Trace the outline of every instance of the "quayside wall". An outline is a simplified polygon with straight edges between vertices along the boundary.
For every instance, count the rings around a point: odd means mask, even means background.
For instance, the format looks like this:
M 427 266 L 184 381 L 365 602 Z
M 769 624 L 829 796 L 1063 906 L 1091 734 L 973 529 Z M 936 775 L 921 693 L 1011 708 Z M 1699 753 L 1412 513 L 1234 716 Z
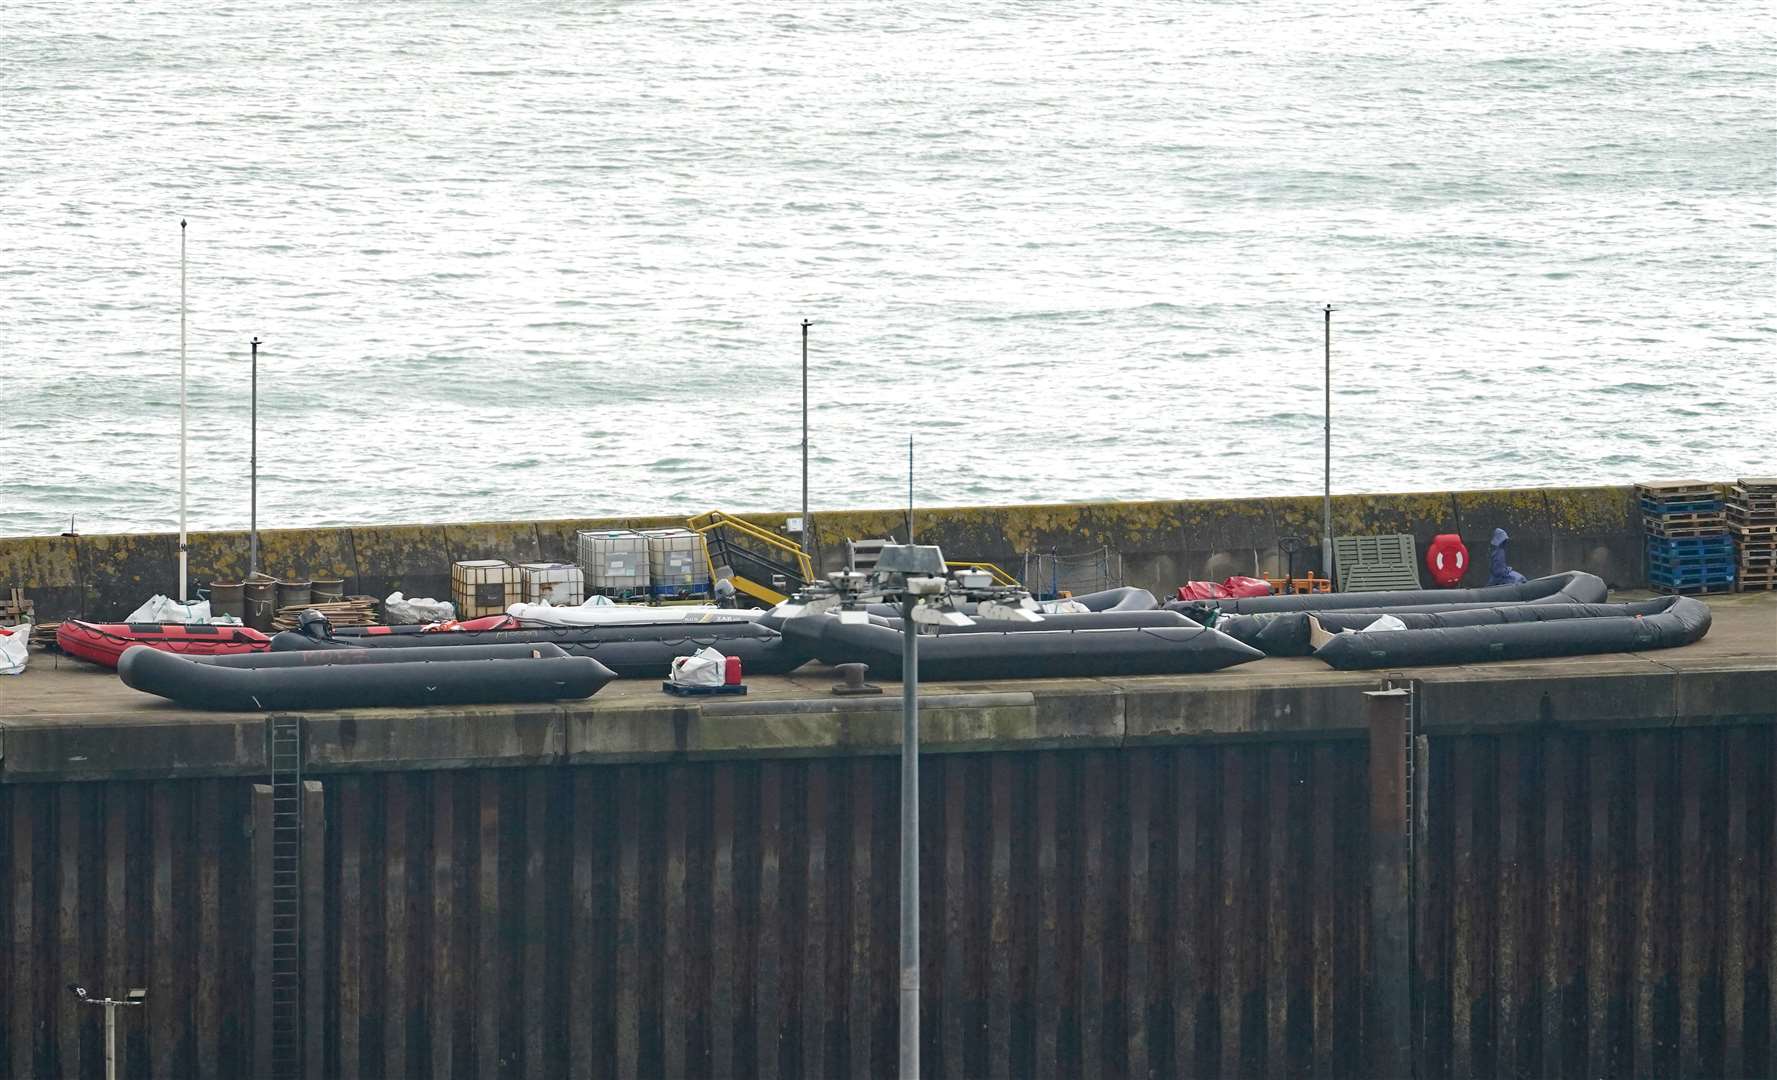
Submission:
M 1077 554 L 1107 546 L 1121 555 L 1124 581 L 1164 594 L 1184 581 L 1286 570 L 1279 537 L 1296 536 L 1305 542 L 1294 563 L 1298 573 L 1320 568 L 1321 499 L 1306 497 L 931 508 L 913 512 L 918 540 L 941 545 L 950 558 L 992 560 L 1019 575 L 1025 552 Z M 1615 588 L 1645 585 L 1642 526 L 1631 486 L 1335 496 L 1333 529 L 1337 535 L 1412 533 L 1420 547 L 1444 531 L 1462 535 L 1475 563 L 1464 584 L 1485 584 L 1489 537 L 1496 526 L 1509 530 L 1513 564 L 1530 577 L 1568 568 L 1595 572 Z M 345 577 L 348 592 L 382 597 L 398 589 L 411 596 L 449 597 L 449 564 L 465 558 L 504 558 L 516 561 L 573 561 L 577 530 L 682 525 L 684 518 L 658 516 L 448 524 L 262 530 L 260 568 L 275 575 Z M 42 618 L 119 619 L 156 592 L 172 596 L 177 591 L 177 536 L 162 533 L 0 538 L 0 587 L 24 587 Z M 844 540 L 907 535 L 904 509 L 821 511 L 812 514 L 812 545 L 827 570 L 841 565 Z M 248 534 L 237 531 L 192 533 L 189 545 L 190 582 L 199 589 L 212 580 L 238 580 L 248 569 Z M 779 528 L 791 514 L 764 512 L 745 515 L 771 528 Z
M 1396 1032 L 1419 1077 L 1773 1075 L 1777 1063 L 1777 682 L 1762 669 L 1417 683 L 1408 738 L 1365 726 L 1364 684 L 1339 675 L 1317 689 L 1190 690 L 1167 720 L 1136 692 L 1073 700 L 1065 727 L 1018 724 L 987 709 L 968 741 L 936 739 L 922 770 L 923 1056 L 928 1077 L 1376 1075 L 1374 1043 Z M 788 719 L 746 744 L 743 704 L 733 721 L 704 728 L 668 709 L 574 739 L 549 710 L 482 718 L 474 748 L 404 764 L 390 748 L 424 745 L 430 715 L 377 710 L 312 717 L 306 728 L 299 986 L 304 1076 L 871 1077 L 892 1075 L 896 1036 L 897 772 L 889 704 L 869 740 L 791 739 Z M 0 786 L 0 1069 L 11 1075 L 101 1076 L 98 1017 L 62 989 L 148 987 L 149 1008 L 123 1016 L 126 1076 L 266 1075 L 272 1007 L 270 802 L 250 724 L 233 729 L 239 766 L 157 762 L 160 777 L 90 768 L 76 740 L 60 744 L 70 780 L 43 768 Z M 1370 920 L 1380 895 L 1412 923 L 1388 945 Z M 1397 815 L 1408 848 L 1377 846 L 1378 816 Z M 51 760 L 20 727 L 21 768 Z M 1408 798 L 1378 794 L 1391 768 Z

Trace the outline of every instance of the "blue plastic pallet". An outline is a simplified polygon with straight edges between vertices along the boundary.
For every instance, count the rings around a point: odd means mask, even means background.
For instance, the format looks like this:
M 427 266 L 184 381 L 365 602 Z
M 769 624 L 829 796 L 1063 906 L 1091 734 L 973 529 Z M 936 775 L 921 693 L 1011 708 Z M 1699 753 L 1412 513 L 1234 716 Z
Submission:
M 1705 548 L 1679 549 L 1662 549 L 1650 546 L 1645 550 L 1649 559 L 1669 561 L 1730 560 L 1736 556 L 1735 549 L 1730 545 Z
M 1727 547 L 1732 546 L 1733 538 L 1725 532 L 1715 535 L 1679 537 L 1647 536 L 1646 541 L 1649 548 L 1676 549 Z
M 1731 585 L 1735 578 L 1733 569 L 1721 570 L 1712 569 L 1705 572 L 1663 572 L 1650 569 L 1648 576 L 1650 584 L 1656 586 L 1673 587 L 1718 585 Z
M 1709 513 L 1724 510 L 1725 502 L 1721 499 L 1713 499 L 1678 502 L 1654 502 L 1644 498 L 1640 502 L 1642 513 L 1654 516 L 1682 513 Z

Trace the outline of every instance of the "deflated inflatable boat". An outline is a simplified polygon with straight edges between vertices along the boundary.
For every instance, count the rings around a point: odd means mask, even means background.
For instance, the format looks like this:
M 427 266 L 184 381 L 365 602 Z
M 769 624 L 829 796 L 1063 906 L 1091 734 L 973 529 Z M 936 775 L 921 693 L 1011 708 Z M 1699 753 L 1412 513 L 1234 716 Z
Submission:
M 1042 624 L 1031 624 L 1029 629 L 1009 631 L 984 623 L 971 632 L 922 635 L 919 644 L 919 676 L 936 681 L 991 679 L 1197 673 L 1211 671 L 1263 658 L 1260 652 L 1216 631 L 1197 625 L 1183 625 L 1105 629 L 1044 629 Z M 784 620 L 784 635 L 828 663 L 864 662 L 873 674 L 888 679 L 901 678 L 903 633 L 874 623 L 848 623 L 831 616 L 817 615 Z
M 1373 592 L 1291 594 L 1210 601 L 1172 601 L 1166 607 L 1203 621 L 1213 612 L 1226 615 L 1294 611 L 1420 608 L 1428 610 L 1445 610 L 1454 605 L 1468 605 L 1604 603 L 1609 592 L 1601 578 L 1585 572 L 1571 571 L 1511 585 L 1491 586 L 1472 589 L 1449 589 Z
M 701 623 L 678 622 L 570 627 L 535 627 L 488 630 L 445 630 L 421 633 L 341 636 L 329 639 L 289 630 L 272 637 L 271 648 L 276 653 L 305 650 L 403 652 L 415 649 L 441 649 L 504 645 L 551 645 L 568 655 L 595 658 L 620 678 L 665 678 L 675 657 L 692 655 L 704 647 L 713 647 L 726 656 L 739 657 L 743 672 L 749 675 L 787 674 L 806 663 L 812 655 L 768 626 L 750 620 Z
M 1271 656 L 1307 656 L 1313 654 L 1311 619 L 1328 633 L 1362 630 L 1384 615 L 1393 615 L 1412 629 L 1469 627 L 1490 625 L 1656 615 L 1672 608 L 1670 596 L 1637 603 L 1611 604 L 1568 604 L 1454 605 L 1446 607 L 1345 610 L 1313 612 L 1283 612 L 1229 616 L 1216 622 L 1215 627 Z
M 1650 650 L 1683 646 L 1701 640 L 1712 624 L 1708 605 L 1688 596 L 1672 596 L 1635 604 L 1603 605 L 1532 605 L 1393 615 L 1407 626 L 1398 630 L 1361 630 L 1384 614 L 1344 615 L 1333 613 L 1301 616 L 1315 644 L 1313 655 L 1340 670 L 1468 663 Z
M 393 650 L 346 649 L 187 658 L 149 648 L 129 648 L 121 657 L 117 668 L 124 684 L 195 708 L 254 711 L 538 702 L 589 697 L 615 677 L 608 668 L 591 658 L 570 656 L 548 643 L 491 647 Z

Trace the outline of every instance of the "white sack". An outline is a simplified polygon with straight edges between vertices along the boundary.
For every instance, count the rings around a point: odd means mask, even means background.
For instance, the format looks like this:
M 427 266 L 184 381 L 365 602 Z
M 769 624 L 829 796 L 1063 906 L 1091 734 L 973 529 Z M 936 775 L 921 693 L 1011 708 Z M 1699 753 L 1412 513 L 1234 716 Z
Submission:
M 669 678 L 674 685 L 701 687 L 717 687 L 723 684 L 726 657 L 712 647 L 705 647 L 693 655 L 673 658 Z
M 1362 628 L 1361 632 L 1400 630 L 1406 630 L 1406 624 L 1400 619 L 1392 615 L 1382 615 L 1374 621 Z
M 32 626 L 28 621 L 14 627 L 0 629 L 0 675 L 15 675 L 22 674 L 28 662 L 28 642 Z
M 392 625 L 425 624 L 451 621 L 455 619 L 454 607 L 451 603 L 428 598 L 405 598 L 399 590 L 390 594 L 383 603 L 385 623 Z
M 156 594 L 123 620 L 128 623 L 213 624 L 220 625 L 241 625 L 240 620 L 232 615 L 213 615 L 209 601 L 203 600 L 182 603 L 175 601 L 164 595 Z

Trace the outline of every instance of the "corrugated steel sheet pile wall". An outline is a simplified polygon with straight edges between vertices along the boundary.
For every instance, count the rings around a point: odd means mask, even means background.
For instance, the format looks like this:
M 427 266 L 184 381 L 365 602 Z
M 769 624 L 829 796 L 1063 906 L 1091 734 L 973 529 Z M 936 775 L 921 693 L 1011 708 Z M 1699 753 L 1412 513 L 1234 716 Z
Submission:
M 876 1076 L 892 1073 L 895 1050 L 897 763 L 885 757 L 324 775 L 325 870 L 306 925 L 320 924 L 320 1076 Z M 923 770 L 924 1059 L 931 1077 L 1365 1075 L 1366 745 L 1357 739 L 933 756 Z M 1777 804 L 1771 727 L 1445 737 L 1429 741 L 1416 848 L 1416 1034 L 1421 1076 L 1771 1074 L 1777 1019 Z M 80 1008 L 62 986 L 76 980 L 99 992 L 148 986 L 146 1017 L 125 1016 L 128 1076 L 242 1076 L 254 1072 L 254 862 L 246 781 L 10 785 L 1 791 L 5 997 L 2 1065 L 15 1075 L 101 1075 L 99 1010 Z

